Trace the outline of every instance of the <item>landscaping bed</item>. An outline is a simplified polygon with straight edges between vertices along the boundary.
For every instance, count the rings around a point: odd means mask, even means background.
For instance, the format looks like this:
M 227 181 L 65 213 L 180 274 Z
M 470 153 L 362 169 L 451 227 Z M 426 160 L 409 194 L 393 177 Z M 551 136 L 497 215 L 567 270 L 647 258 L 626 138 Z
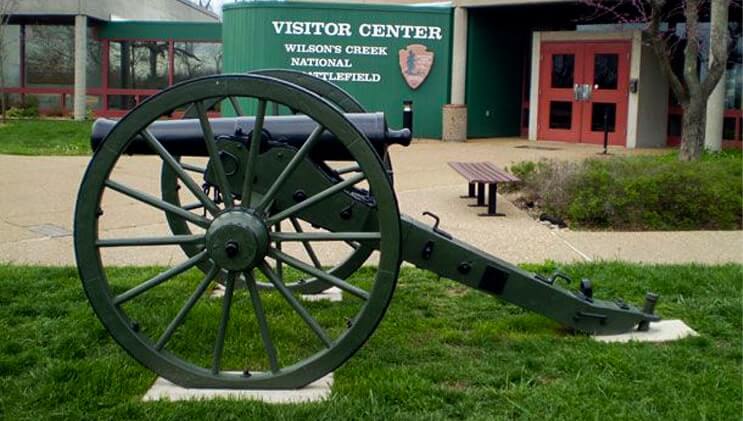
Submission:
M 716 154 L 706 154 L 703 159 L 693 162 L 680 162 L 676 155 L 593 158 L 577 162 L 546 160 L 536 162 L 526 161 L 513 165 L 509 170 L 523 180 L 509 189 L 516 194 L 514 202 L 539 217 L 548 216 L 552 219 L 565 221 L 572 228 L 627 230 L 733 230 L 742 228 L 743 190 L 743 168 L 740 151 L 727 151 Z
M 661 266 L 606 263 L 571 265 L 560 268 L 576 279 L 592 277 L 598 298 L 621 297 L 638 304 L 649 289 L 662 295 L 656 311 L 665 318 L 681 318 L 702 336 L 669 343 L 602 344 L 582 335 L 569 334 L 547 319 L 418 269 L 403 268 L 393 302 L 373 338 L 348 362 L 336 372 L 332 396 L 327 402 L 296 405 L 273 405 L 246 401 L 168 402 L 142 403 L 141 398 L 157 376 L 135 362 L 111 339 L 88 305 L 75 269 L 9 266 L 0 267 L 0 418 L 11 420 L 73 419 L 406 419 L 667 419 L 738 419 L 742 411 L 741 354 L 740 342 L 743 316 L 740 304 L 742 266 Z M 163 287 L 155 311 L 162 307 L 174 312 L 201 277 L 194 271 Z M 118 268 L 109 275 L 133 282 L 161 268 Z M 218 299 L 203 311 L 215 323 L 209 324 L 212 335 L 221 309 Z M 326 304 L 306 303 L 312 312 L 321 316 Z M 546 274 L 555 269 L 554 265 L 528 267 Z M 237 291 L 237 305 L 247 305 L 244 289 Z M 302 324 L 287 326 L 268 320 L 278 329 L 295 329 Z M 274 293 L 262 293 L 269 305 Z
M 46 119 L 42 120 L 32 119 L 7 120 L 5 124 L 0 124 L 0 154 L 29 155 L 88 155 L 92 153 L 90 146 L 90 137 L 92 121 L 77 121 L 58 119 Z

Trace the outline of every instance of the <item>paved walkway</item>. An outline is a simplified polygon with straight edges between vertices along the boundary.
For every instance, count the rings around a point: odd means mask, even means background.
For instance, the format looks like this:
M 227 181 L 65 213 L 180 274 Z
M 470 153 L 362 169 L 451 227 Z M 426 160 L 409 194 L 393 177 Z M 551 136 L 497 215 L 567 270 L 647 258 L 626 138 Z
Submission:
M 490 160 L 503 167 L 522 160 L 535 160 L 541 158 L 576 159 L 594 156 L 601 150 L 597 147 L 546 142 L 536 144 L 517 139 L 498 139 L 455 144 L 421 140 L 408 148 L 392 148 L 396 186 L 401 212 L 425 221 L 421 213 L 428 209 L 442 218 L 442 228 L 459 238 L 504 259 L 518 263 L 551 260 L 562 262 L 601 260 L 665 263 L 696 262 L 700 263 L 743 262 L 743 233 L 739 231 L 651 232 L 628 233 L 620 232 L 575 232 L 567 230 L 554 231 L 540 224 L 502 198 L 498 202 L 499 212 L 505 213 L 506 217 L 490 218 L 477 217 L 483 209 L 467 207 L 468 200 L 458 198 L 466 192 L 466 182 L 445 164 L 451 160 Z M 74 203 L 81 177 L 89 157 L 25 157 L 0 155 L 0 262 L 52 265 L 74 265 L 71 234 Z M 106 215 L 100 229 L 107 237 L 166 234 L 168 230 L 159 213 L 151 212 L 121 196 L 106 196 Z M 122 158 L 116 178 L 155 193 L 159 180 L 159 161 L 153 158 Z M 149 248 L 146 253 L 129 249 L 116 249 L 104 256 L 110 264 L 166 264 L 183 260 L 180 251 L 174 248 Z M 319 251 L 325 262 L 336 260 L 345 250 L 327 248 Z M 612 149 L 613 154 L 658 153 L 662 151 L 632 151 Z

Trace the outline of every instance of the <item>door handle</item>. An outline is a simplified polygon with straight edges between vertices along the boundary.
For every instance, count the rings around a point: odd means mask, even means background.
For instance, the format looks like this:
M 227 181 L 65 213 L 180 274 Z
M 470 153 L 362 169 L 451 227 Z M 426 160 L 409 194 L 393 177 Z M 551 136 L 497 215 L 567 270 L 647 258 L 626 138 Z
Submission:
M 581 94 L 582 88 L 582 86 L 581 85 L 576 83 L 574 86 L 573 92 L 575 101 L 580 101 L 582 97 L 582 92 Z
M 583 86 L 582 93 L 583 101 L 590 101 L 592 96 L 592 90 L 593 88 L 591 84 L 584 84 Z

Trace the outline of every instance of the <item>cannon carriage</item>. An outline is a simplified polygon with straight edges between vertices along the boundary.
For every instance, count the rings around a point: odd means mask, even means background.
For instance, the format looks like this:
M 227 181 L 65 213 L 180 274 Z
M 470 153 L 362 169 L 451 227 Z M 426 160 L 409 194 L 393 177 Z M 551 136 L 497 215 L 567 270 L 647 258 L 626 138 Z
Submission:
M 172 382 L 189 387 L 280 389 L 301 387 L 338 368 L 366 342 L 381 320 L 393 296 L 401 262 L 405 261 L 548 317 L 575 331 L 609 334 L 647 328 L 648 323 L 659 320 L 649 304 L 643 310 L 619 300 L 608 301 L 595 298 L 589 279 L 580 282 L 579 291 L 568 290 L 554 282 L 565 275 L 546 277 L 526 271 L 457 240 L 444 231 L 400 214 L 392 184 L 392 165 L 386 150 L 390 145 L 411 143 L 411 128 L 389 129 L 382 113 L 369 113 L 339 87 L 299 72 L 276 70 L 208 77 L 184 82 L 147 99 L 119 122 L 96 121 L 93 132 L 94 155 L 82 181 L 75 214 L 75 252 L 83 286 L 95 312 L 116 341 L 138 361 Z M 116 193 L 163 213 L 170 235 L 116 238 L 101 234 L 100 221 L 105 215 L 102 197 Z M 182 261 L 149 278 L 123 287 L 112 280 L 102 250 L 178 246 L 185 255 Z M 152 155 L 161 161 L 160 190 L 156 195 L 116 180 L 114 169 L 129 155 Z M 184 274 L 200 271 L 199 281 L 188 285 L 189 294 L 172 314 L 160 314 L 156 294 Z M 332 286 L 341 289 L 345 298 L 338 309 L 304 302 L 298 294 L 314 294 Z M 218 309 L 192 314 L 210 287 L 216 283 L 225 285 Z M 327 242 L 347 248 L 332 264 L 323 264 L 314 248 Z M 187 326 L 196 323 L 212 326 L 207 333 Z M 194 165 L 186 157 L 204 157 L 205 165 Z M 209 111 L 218 105 L 223 109 L 219 118 Z M 361 268 L 373 254 L 376 264 Z M 181 111 L 182 119 L 163 120 Z M 284 276 L 291 267 L 295 277 Z

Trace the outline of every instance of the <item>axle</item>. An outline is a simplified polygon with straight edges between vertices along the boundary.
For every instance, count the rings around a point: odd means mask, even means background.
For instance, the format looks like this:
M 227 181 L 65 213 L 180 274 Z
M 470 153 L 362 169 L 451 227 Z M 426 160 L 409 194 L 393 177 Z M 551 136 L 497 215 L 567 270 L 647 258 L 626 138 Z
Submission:
M 158 121 L 150 126 L 149 130 L 171 154 L 178 156 L 209 156 L 204 141 L 204 137 L 201 125 L 198 119 L 186 119 L 184 120 Z M 387 147 L 392 144 L 409 145 L 412 139 L 411 131 L 407 129 L 393 130 L 388 128 L 383 113 L 357 113 L 344 115 L 366 135 L 379 155 L 382 156 Z M 269 142 L 275 142 L 298 148 L 305 142 L 317 125 L 315 121 L 304 115 L 291 116 L 266 116 L 263 127 L 264 139 Z M 216 139 L 238 139 L 248 144 L 255 124 L 255 117 L 239 117 L 235 118 L 216 118 L 208 120 Z M 313 149 L 311 156 L 323 160 L 339 161 L 350 160 L 350 155 L 331 132 L 325 131 Z M 105 119 L 97 119 L 93 126 L 91 138 L 92 149 L 96 150 L 115 126 L 117 121 Z M 127 154 L 153 154 L 154 152 L 147 144 L 144 139 L 139 136 L 133 139 L 126 151 Z

